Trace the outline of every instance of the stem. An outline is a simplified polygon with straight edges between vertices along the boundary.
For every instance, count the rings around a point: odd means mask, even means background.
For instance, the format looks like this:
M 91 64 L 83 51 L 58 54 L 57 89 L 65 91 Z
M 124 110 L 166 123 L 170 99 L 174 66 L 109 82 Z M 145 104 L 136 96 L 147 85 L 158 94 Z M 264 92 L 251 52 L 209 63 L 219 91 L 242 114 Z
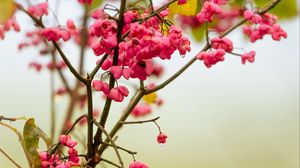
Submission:
M 12 158 L 12 157 L 9 156 L 5 151 L 0 148 L 0 152 L 10 160 L 16 167 L 21 168 L 21 166 L 15 162 Z
M 173 75 L 168 79 L 159 85 L 158 84 L 155 88 L 147 90 L 146 93 L 147 94 L 149 94 L 157 91 L 163 88 L 173 81 L 174 80 L 180 75 L 187 69 L 197 60 L 196 56 L 194 57 L 186 64 Z M 206 45 L 200 52 L 206 51 L 206 50 L 210 48 L 210 46 L 211 45 L 207 44 Z
M 124 125 L 125 124 L 142 124 L 152 122 L 154 122 L 160 118 L 161 117 L 157 117 L 152 119 L 140 121 L 130 121 L 126 122 L 124 121 L 120 122 Z
M 105 162 L 114 166 L 118 168 L 122 168 L 122 167 L 116 164 L 109 160 L 102 158 L 101 157 L 101 161 Z
M 12 121 L 23 120 L 28 120 L 24 117 L 17 118 L 13 117 L 13 118 L 8 117 L 0 116 L 0 121 L 5 120 L 12 122 Z
M 132 155 L 138 154 L 136 153 L 138 152 L 134 152 L 119 146 L 116 146 L 116 148 L 126 152 Z M 113 146 L 113 145 L 109 143 L 103 142 L 102 143 L 104 144 L 108 146 L 114 147 Z
M 58 73 L 60 78 L 61 78 L 61 80 L 68 93 L 71 94 L 72 92 L 72 90 L 71 90 L 67 80 L 63 73 L 61 69 L 57 67 L 56 61 L 56 57 L 55 50 L 52 50 L 51 53 L 52 58 L 52 62 Z M 48 43 L 47 41 L 43 42 L 45 43 L 45 45 L 49 47 Z
M 87 118 L 87 115 L 85 114 L 83 115 L 82 115 L 76 119 L 72 126 L 70 126 L 72 127 L 68 129 L 64 134 L 64 135 L 68 135 L 74 128 L 81 119 L 86 118 Z
M 68 67 L 69 69 L 76 78 L 83 83 L 86 83 L 86 79 L 80 75 L 72 65 L 62 50 L 59 46 L 57 42 L 53 41 L 52 42 L 53 44 L 61 56 L 64 61 Z
M 145 92 L 144 88 L 142 88 L 138 90 L 138 93 L 137 93 L 135 98 L 130 102 L 122 115 L 111 131 L 109 135 L 111 136 L 109 137 L 114 137 L 115 135 L 122 126 L 123 125 L 122 122 L 126 120 L 130 114 L 133 109 L 142 98 L 145 94 Z M 98 151 L 98 154 L 101 156 L 104 151 L 107 147 L 107 145 L 103 144 L 102 144 Z M 105 142 L 108 143 L 109 141 L 109 139 L 106 139 Z
M 122 32 L 124 24 L 124 15 L 126 4 L 126 0 L 122 0 L 120 5 L 120 9 L 118 22 L 117 41 L 117 45 L 114 50 L 113 63 L 113 65 L 118 65 L 119 48 L 118 45 L 121 42 L 122 38 Z M 107 97 L 106 100 L 104 108 L 101 116 L 100 123 L 102 127 L 105 127 L 105 124 L 107 120 L 111 105 L 112 101 L 112 100 Z M 98 145 L 99 147 L 101 140 L 102 142 L 102 133 L 101 129 L 97 129 L 96 135 L 94 137 L 94 149 L 98 149 Z M 112 74 L 110 77 L 109 84 L 110 89 L 114 87 L 115 81 L 115 80 Z
M 87 153 L 88 158 L 92 158 L 94 156 L 93 143 L 93 103 L 92 94 L 91 83 L 91 79 L 86 85 L 88 101 L 88 109 L 87 122 L 88 120 L 87 127 L 87 139 L 88 155 Z M 88 78 L 89 79 L 90 79 L 89 75 Z
M 78 67 L 79 71 L 79 74 L 83 75 L 84 61 L 85 63 L 84 59 L 85 55 L 85 50 L 88 39 L 87 23 L 88 19 L 88 8 L 86 4 L 85 6 L 83 19 L 82 26 L 80 33 L 81 37 L 80 46 L 80 52 L 79 69 Z
M 122 168 L 124 168 L 124 164 L 121 157 L 117 147 L 116 146 L 116 145 L 112 138 L 107 132 L 101 125 L 101 124 L 98 123 L 94 120 L 93 119 L 94 124 L 98 126 L 99 130 L 100 128 L 102 132 L 106 135 L 108 140 L 110 141 L 113 147 L 118 158 L 120 164 Z
M 52 70 L 50 73 L 50 87 L 51 87 L 50 91 L 51 97 L 50 95 L 51 103 L 50 101 L 51 106 L 50 108 L 51 114 L 50 112 L 51 116 L 51 122 L 50 126 L 51 130 L 50 131 L 51 140 L 53 143 L 55 132 L 55 127 L 56 119 L 55 102 L 55 94 L 54 89 L 55 91 L 54 84 L 54 73 Z
M 94 77 L 101 67 L 103 63 L 108 56 L 108 54 L 105 54 L 101 59 L 100 61 L 92 71 L 90 74 L 89 74 L 92 79 L 94 78 Z
M 87 115 L 85 114 L 83 115 L 82 115 L 76 119 L 72 126 L 71 125 L 71 129 L 70 127 L 67 131 L 61 133 L 60 135 L 68 135 L 74 128 L 80 120 L 87 117 Z M 57 143 L 51 151 L 50 153 L 52 154 L 56 152 L 57 148 L 58 150 L 61 144 L 60 142 L 58 143 Z

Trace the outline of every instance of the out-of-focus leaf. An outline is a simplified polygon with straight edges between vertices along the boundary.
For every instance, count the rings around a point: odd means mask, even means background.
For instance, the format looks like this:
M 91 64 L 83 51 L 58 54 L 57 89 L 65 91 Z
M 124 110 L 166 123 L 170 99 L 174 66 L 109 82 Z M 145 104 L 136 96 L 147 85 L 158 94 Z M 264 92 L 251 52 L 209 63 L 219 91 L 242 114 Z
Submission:
M 36 126 L 33 118 L 29 118 L 31 119 L 28 119 L 24 126 L 23 132 L 23 136 L 24 144 L 26 150 L 30 158 L 29 157 L 31 165 L 34 168 L 40 168 L 40 159 L 39 154 L 37 150 L 38 149 L 39 139 L 42 138 L 45 142 L 49 149 L 51 142 L 49 138 L 47 136 L 40 128 Z
M 100 7 L 101 3 L 102 5 L 103 0 L 93 0 L 91 4 L 91 5 L 88 6 L 88 10 L 89 12 L 94 10 L 99 7 Z
M 155 103 L 157 99 L 157 94 L 156 93 L 153 93 L 143 96 L 143 99 L 146 103 L 151 104 Z
M 192 16 L 196 14 L 199 2 L 198 0 L 188 0 L 187 3 L 180 5 L 179 6 L 177 2 L 172 3 L 169 7 L 169 14 L 171 17 L 171 18 L 176 14 L 178 14 L 188 16 Z
M 277 4 L 270 12 L 280 17 L 278 18 L 280 19 L 284 19 L 294 17 L 298 15 L 298 4 L 296 0 L 283 0 Z M 270 3 L 270 0 L 255 0 L 257 6 L 262 6 L 268 4 L 266 3 Z
M 16 7 L 13 0 L 1 0 L 0 5 L 0 24 L 2 24 L 6 22 L 14 13 L 16 9 Z
M 196 28 L 192 28 L 191 31 L 191 32 L 193 36 L 196 41 L 200 41 L 204 39 L 205 35 L 205 27 L 206 26 L 202 25 Z

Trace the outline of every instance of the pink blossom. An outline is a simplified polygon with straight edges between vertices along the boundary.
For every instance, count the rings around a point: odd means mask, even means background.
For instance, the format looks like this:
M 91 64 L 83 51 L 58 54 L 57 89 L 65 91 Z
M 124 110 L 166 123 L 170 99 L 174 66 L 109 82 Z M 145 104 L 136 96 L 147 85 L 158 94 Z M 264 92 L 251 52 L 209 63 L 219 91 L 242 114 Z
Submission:
M 150 107 L 152 106 L 139 104 L 135 106 L 131 113 L 134 117 L 141 117 L 149 114 L 152 112 L 152 108 Z
M 287 33 L 282 29 L 280 25 L 276 24 L 275 24 L 271 27 L 270 32 L 272 36 L 272 39 L 278 41 L 280 41 L 281 37 L 286 38 L 287 38 Z
M 130 10 L 124 13 L 124 23 L 127 24 L 128 24 L 132 21 L 137 18 L 138 14 L 137 11 L 134 11 Z
M 187 0 L 178 0 L 178 5 L 181 5 L 187 3 Z
M 60 37 L 60 32 L 58 28 L 46 28 L 41 31 L 43 32 L 41 32 L 44 37 L 49 41 L 58 41 Z
M 78 0 L 78 2 L 82 4 L 86 3 L 90 5 L 91 5 L 91 4 L 93 0 Z
M 241 55 L 241 58 L 242 64 L 245 64 L 246 62 L 247 61 L 251 63 L 253 63 L 255 59 L 256 52 L 255 51 L 251 51 L 247 53 Z
M 34 69 L 38 72 L 41 71 L 42 67 L 42 65 L 40 63 L 36 62 L 30 62 L 29 67 L 29 68 L 33 68 Z
M 212 0 L 212 2 L 214 2 L 216 4 L 221 5 L 225 5 L 226 4 L 228 0 Z
M 233 49 L 233 44 L 231 40 L 225 37 L 223 38 L 217 37 L 215 37 L 211 39 L 211 44 L 212 48 L 217 49 L 222 49 L 227 52 L 231 52 Z
M 75 30 L 76 28 L 76 27 L 73 20 L 69 19 L 67 20 L 67 24 L 66 24 L 68 29 Z
M 162 133 L 160 133 L 157 137 L 157 141 L 159 144 L 163 144 L 166 143 L 167 137 L 168 139 L 167 135 L 166 135 Z
M 141 162 L 137 161 L 134 162 L 129 165 L 129 168 L 148 168 L 148 166 Z
M 258 24 L 262 22 L 262 17 L 258 14 L 255 13 L 251 10 L 246 10 L 243 14 L 245 19 L 246 19 L 252 22 L 253 23 Z
M 2 25 L 0 25 L 0 39 L 4 39 L 5 35 L 4 34 L 5 30 L 4 32 L 4 26 Z
M 12 28 L 15 30 L 13 31 L 19 32 L 20 31 L 20 27 L 18 23 L 17 22 L 15 17 L 11 17 L 13 18 L 8 19 L 5 24 L 4 26 L 4 30 L 7 31 L 8 31 Z
M 122 102 L 125 96 L 126 97 L 127 97 L 129 93 L 128 89 L 124 86 L 120 86 L 116 88 L 113 88 L 111 89 L 109 94 L 108 95 L 109 98 L 117 102 Z
M 200 23 L 203 23 L 207 21 L 210 22 L 212 22 L 212 16 L 216 14 L 220 14 L 222 11 L 220 7 L 216 4 L 214 2 L 206 1 L 205 1 L 203 6 L 201 10 L 196 16 L 196 17 Z
M 93 80 L 92 83 L 92 87 L 97 91 L 101 91 L 106 95 L 110 94 L 109 93 L 109 85 L 107 83 L 97 80 Z
M 215 50 L 211 52 L 203 52 L 199 53 L 196 57 L 198 58 L 196 59 L 203 60 L 206 67 L 209 68 L 213 65 L 214 65 L 219 62 L 224 61 L 224 59 L 225 51 L 222 49 L 219 49 Z
M 27 10 L 29 13 L 38 17 L 42 16 L 43 15 L 48 15 L 48 3 L 46 2 L 42 3 L 40 3 L 29 7 Z

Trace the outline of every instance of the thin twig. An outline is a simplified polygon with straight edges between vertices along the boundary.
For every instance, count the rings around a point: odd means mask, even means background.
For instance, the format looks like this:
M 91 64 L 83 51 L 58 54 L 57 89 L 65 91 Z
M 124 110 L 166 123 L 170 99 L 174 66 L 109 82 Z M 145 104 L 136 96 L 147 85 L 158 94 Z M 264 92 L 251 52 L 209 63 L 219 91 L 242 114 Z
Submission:
M 121 166 L 117 165 L 117 164 L 112 162 L 112 161 L 102 158 L 101 157 L 101 161 L 105 162 L 114 166 L 118 168 L 123 168 Z
M 117 146 L 110 135 L 108 133 L 102 126 L 102 125 L 97 122 L 98 121 L 93 120 L 93 123 L 104 133 L 111 143 L 112 144 L 116 154 L 118 158 L 120 164 L 122 168 L 124 168 L 124 162 L 123 162 L 117 147 L 115 146 Z
M 89 73 L 90 78 L 92 78 L 93 79 L 96 74 L 101 67 L 104 62 L 109 55 L 107 54 L 105 54 L 101 59 L 96 66 L 92 71 L 93 72 Z
M 57 50 L 64 61 L 68 67 L 69 69 L 76 78 L 80 81 L 84 83 L 86 83 L 86 79 L 79 74 L 70 62 L 65 54 L 59 46 L 57 42 L 53 41 L 52 42 L 53 44 Z M 41 21 L 41 20 L 36 17 L 28 12 L 22 5 L 16 2 L 14 2 L 18 9 L 22 11 L 26 14 L 40 27 L 44 29 L 45 28 L 46 28 L 44 24 Z
M 142 124 L 152 122 L 154 122 L 160 118 L 161 117 L 157 117 L 152 119 L 147 120 L 137 121 L 126 121 L 128 122 L 124 121 L 121 121 L 122 124 Z
M 87 153 L 88 158 L 93 158 L 95 150 L 93 148 L 93 115 L 93 100 L 92 95 L 91 80 L 89 80 L 86 85 L 87 93 L 88 110 L 87 119 L 87 143 L 88 155 Z M 90 79 L 89 75 L 88 74 L 88 79 Z
M 116 136 L 115 135 L 119 130 L 122 126 L 123 124 L 121 122 L 126 120 L 130 114 L 134 107 L 135 107 L 145 94 L 145 92 L 144 88 L 140 88 L 135 96 L 132 100 L 128 105 L 124 112 L 120 118 L 111 131 L 109 135 L 112 137 Z M 102 144 L 99 149 L 97 153 L 101 156 L 105 149 L 106 149 L 107 145 L 103 144 Z M 106 139 L 105 142 L 109 143 L 109 139 Z
M 17 117 L 19 118 L 11 117 L 5 117 L 1 115 L 0 117 L 0 121 L 5 120 L 9 121 L 13 122 L 11 121 L 22 120 L 26 120 L 26 118 L 24 117 Z
M 0 146 L 0 152 L 4 154 L 3 155 L 7 157 L 16 167 L 21 168 L 23 168 L 18 164 L 15 162 L 17 161 L 14 161 L 12 157 L 10 157 Z
M 118 146 L 115 147 L 117 148 L 128 153 L 132 155 L 136 155 L 137 153 L 138 152 L 131 151 L 122 147 Z M 114 147 L 113 146 L 113 145 L 109 143 L 104 142 L 100 142 L 102 143 L 108 146 Z

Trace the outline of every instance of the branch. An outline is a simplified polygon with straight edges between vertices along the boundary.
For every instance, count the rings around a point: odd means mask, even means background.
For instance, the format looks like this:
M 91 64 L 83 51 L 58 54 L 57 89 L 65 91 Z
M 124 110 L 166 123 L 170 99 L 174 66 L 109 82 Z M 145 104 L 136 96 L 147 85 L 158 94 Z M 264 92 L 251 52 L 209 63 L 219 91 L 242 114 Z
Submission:
M 119 162 L 121 166 L 121 168 L 124 168 L 124 164 L 122 160 L 119 152 L 117 147 L 116 146 L 115 142 L 112 140 L 112 138 L 102 126 L 102 125 L 97 122 L 94 120 L 93 119 L 93 123 L 97 126 L 98 126 L 98 127 L 107 137 L 111 143 L 113 147 L 118 158 Z
M 67 135 L 74 129 L 74 128 L 80 120 L 87 117 L 87 115 L 85 114 L 83 115 L 82 115 L 76 119 L 72 126 L 65 132 L 62 134 Z M 61 144 L 60 142 L 58 143 L 57 143 L 51 151 L 50 153 L 52 154 L 56 152 L 57 148 L 58 150 Z
M 118 44 L 122 41 L 122 32 L 124 25 L 124 16 L 126 4 L 126 0 L 122 0 L 120 5 L 120 9 L 118 22 L 117 29 L 118 27 L 117 34 L 117 45 L 114 50 L 113 63 L 113 65 L 117 65 L 118 64 L 119 48 Z M 100 121 L 100 123 L 104 128 L 108 117 L 112 101 L 111 99 L 107 97 L 106 100 L 102 113 Z M 99 129 L 98 128 L 96 134 L 94 137 L 94 148 L 97 149 L 100 144 L 100 143 L 102 140 L 102 131 Z M 115 80 L 112 74 L 110 77 L 109 83 L 109 87 L 111 90 L 114 86 L 115 82 Z
M 93 104 L 92 93 L 91 84 L 91 80 L 89 80 L 86 85 L 87 93 L 88 110 L 87 121 L 87 138 L 88 158 L 92 158 L 94 156 L 93 143 L 93 111 Z M 88 79 L 90 79 L 89 75 L 88 74 Z
M 157 117 L 152 119 L 140 121 L 132 121 L 124 122 L 126 121 L 121 121 L 121 124 L 124 124 L 122 125 L 127 124 L 142 124 L 152 122 L 154 122 L 160 118 L 161 117 Z
M 152 89 L 147 90 L 146 93 L 147 94 L 149 94 L 157 91 L 163 88 L 173 81 L 174 80 L 180 75 L 194 63 L 197 59 L 196 57 L 198 54 L 195 56 L 186 64 L 173 75 L 168 79 L 159 85 Z M 257 13 L 259 14 L 263 14 L 275 7 L 281 0 L 274 0 L 271 4 L 265 7 Z M 219 36 L 222 37 L 223 37 L 227 35 L 237 28 L 243 24 L 247 21 L 246 19 L 242 19 L 242 20 L 229 29 L 221 35 Z M 205 51 L 211 48 L 210 44 L 207 43 L 204 48 L 199 52 L 201 52 Z
M 12 158 L 12 157 L 9 156 L 5 151 L 0 148 L 0 152 L 10 160 L 16 167 L 21 168 L 21 166 L 15 162 Z
M 100 61 L 92 71 L 89 75 L 92 80 L 96 74 L 101 67 L 106 58 L 110 55 L 106 54 L 101 58 L 101 60 Z
M 118 168 L 122 168 L 122 167 L 114 163 L 113 162 L 103 158 L 101 158 L 101 161 L 103 161 L 114 166 Z
M 128 105 L 124 112 L 120 118 L 111 131 L 109 135 L 111 136 L 109 137 L 114 137 L 115 135 L 119 130 L 122 126 L 123 124 L 121 122 L 125 121 L 128 117 L 133 109 L 135 107 L 145 94 L 145 92 L 144 88 L 140 88 L 135 96 L 132 100 Z M 103 144 L 102 144 L 99 149 L 97 153 L 101 156 L 105 149 L 106 149 L 107 145 Z M 109 139 L 106 139 L 105 142 L 109 143 Z
M 137 153 L 138 152 L 131 151 L 122 147 L 118 146 L 116 146 L 116 148 L 126 152 L 132 155 L 136 155 Z M 100 142 L 102 143 L 108 146 L 114 147 L 113 146 L 113 145 L 109 143 L 104 142 Z
M 86 79 L 81 76 L 72 65 L 62 50 L 59 46 L 57 42 L 53 41 L 52 42 L 53 44 L 57 50 L 68 67 L 69 69 L 76 78 L 80 81 L 84 83 L 86 83 Z M 44 29 L 45 28 L 46 28 L 44 24 L 36 17 L 32 15 L 25 9 L 24 8 L 21 4 L 15 2 L 15 4 L 19 10 L 23 11 L 26 14 L 40 27 Z
M 5 117 L 1 115 L 0 117 L 0 121 L 5 120 L 12 122 L 12 121 L 21 120 L 26 120 L 26 118 L 24 117 L 14 118 L 16 117 L 11 118 L 9 117 Z

